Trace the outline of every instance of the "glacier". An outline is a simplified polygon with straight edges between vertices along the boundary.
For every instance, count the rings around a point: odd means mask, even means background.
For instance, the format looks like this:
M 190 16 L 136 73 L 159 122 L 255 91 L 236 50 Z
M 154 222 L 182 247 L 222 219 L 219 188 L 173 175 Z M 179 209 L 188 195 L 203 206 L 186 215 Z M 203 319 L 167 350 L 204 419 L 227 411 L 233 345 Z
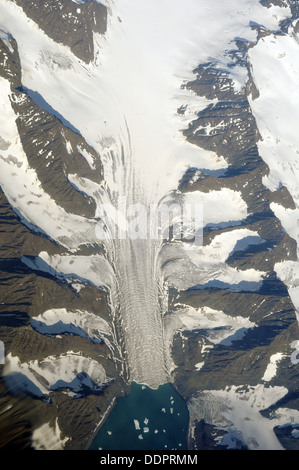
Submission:
M 109 15 L 106 33 L 93 33 L 94 59 L 85 63 L 67 46 L 54 41 L 12 0 L 0 0 L 0 38 L 7 48 L 3 66 L 11 53 L 20 57 L 22 87 L 15 88 L 7 77 L 0 76 L 0 185 L 13 211 L 30 231 L 51 241 L 57 249 L 42 248 L 36 256 L 22 253 L 18 267 L 21 273 L 35 272 L 54 282 L 67 284 L 78 295 L 87 285 L 93 288 L 78 305 L 40 302 L 32 309 L 26 330 L 30 328 L 37 344 L 41 334 L 60 346 L 57 353 L 23 359 L 22 351 L 7 356 L 2 375 L 11 393 L 24 393 L 47 402 L 53 391 L 72 397 L 101 393 L 113 383 L 114 363 L 119 376 L 128 386 L 133 382 L 157 389 L 165 383 L 174 382 L 188 404 L 190 415 L 189 442 L 197 449 L 198 427 L 202 421 L 217 430 L 216 445 L 228 448 L 283 449 L 276 430 L 291 426 L 294 440 L 298 432 L 298 413 L 289 402 L 286 375 L 293 379 L 298 348 L 295 325 L 299 319 L 298 216 L 297 138 L 298 32 L 296 21 L 290 21 L 292 3 L 249 0 L 184 0 L 104 0 Z M 76 153 L 78 161 L 70 171 L 64 168 L 65 184 L 86 201 L 84 208 L 68 205 L 40 180 L 38 169 L 30 163 L 20 130 L 20 119 L 34 126 L 38 120 L 37 113 L 29 113 L 25 103 L 30 101 L 61 123 L 64 146 L 71 161 Z M 65 447 L 65 422 L 52 420 L 36 428 L 33 434 L 35 448 L 44 448 L 48 438 L 53 448 Z M 250 172 L 241 158 L 238 167 L 228 153 L 240 151 L 242 138 L 250 166 L 256 163 L 250 139 L 257 139 L 258 157 L 266 164 Z M 51 136 L 37 153 L 45 158 L 45 175 L 55 159 L 55 148 L 46 153 Z M 93 309 L 97 292 L 107 293 L 108 309 L 102 315 Z M 173 236 L 171 224 L 184 224 L 184 235 L 201 235 L 196 240 Z M 218 76 L 207 91 L 201 67 Z M 294 204 L 284 208 L 277 193 L 285 188 Z M 71 350 L 69 336 L 74 336 L 86 349 L 83 354 Z M 183 207 L 200 208 L 196 217 L 183 219 Z M 80 16 L 88 0 L 73 0 L 75 13 Z M 156 213 L 174 210 L 173 219 L 155 220 Z M 98 350 L 98 360 L 87 356 Z M 260 183 L 253 180 L 261 169 Z M 288 348 L 295 349 L 292 362 Z M 226 387 L 225 374 L 232 383 Z M 261 203 L 269 197 L 269 207 Z M 272 221 L 263 225 L 264 217 Z
M 287 7 L 265 9 L 259 3 L 246 0 L 225 2 L 165 0 L 161 1 L 129 0 L 106 2 L 109 9 L 108 30 L 104 37 L 95 33 L 95 60 L 87 64 L 76 58 L 67 47 L 54 42 L 11 1 L 0 0 L 0 27 L 14 37 L 18 43 L 24 87 L 43 98 L 55 112 L 64 117 L 100 156 L 104 172 L 103 181 L 95 182 L 73 175 L 72 184 L 96 200 L 99 215 L 104 204 L 115 208 L 119 197 L 126 196 L 128 204 L 142 204 L 147 208 L 170 196 L 176 202 L 178 184 L 188 168 L 194 167 L 214 171 L 224 169 L 223 159 L 214 152 L 204 150 L 188 142 L 181 132 L 198 112 L 208 105 L 209 101 L 194 94 L 184 86 L 192 79 L 195 66 L 213 57 L 223 67 L 224 53 L 238 36 L 251 42 L 256 40 L 256 34 L 247 19 L 273 29 L 278 28 L 278 22 L 290 14 Z M 97 239 L 98 219 L 85 219 L 63 211 L 43 191 L 33 170 L 27 167 L 22 148 L 17 136 L 17 131 L 3 123 L 2 138 L 15 146 L 8 149 L 16 159 L 3 158 L 0 183 L 13 206 L 19 211 L 27 222 L 63 245 L 70 251 L 66 255 L 53 257 L 41 252 L 40 258 L 58 273 L 76 275 L 97 285 L 106 286 L 110 293 L 112 317 L 123 359 L 123 373 L 127 380 L 146 384 L 154 388 L 171 380 L 171 362 L 166 327 L 168 281 L 173 279 L 176 285 L 192 286 L 199 271 L 208 280 L 222 280 L 232 285 L 244 281 L 259 283 L 264 273 L 256 271 L 240 272 L 225 265 L 226 256 L 215 266 L 204 260 L 212 247 L 208 249 L 177 243 L 173 248 L 183 252 L 184 262 L 173 262 L 172 250 L 163 249 L 163 240 Z M 186 193 L 184 201 L 204 206 L 204 223 L 222 223 L 247 218 L 246 205 L 235 191 L 221 190 L 212 194 Z M 106 258 L 80 257 L 73 253 L 84 242 L 105 244 Z M 9 100 L 10 92 L 6 80 L 1 80 L 2 106 L 11 123 L 16 120 Z M 237 90 L 243 87 L 246 80 L 243 67 L 237 66 L 231 70 L 231 76 Z M 245 238 L 250 233 L 238 231 L 226 237 Z M 163 271 L 162 263 L 168 255 L 170 273 Z M 188 111 L 183 115 L 176 111 L 183 105 Z M 17 179 L 26 183 L 10 184 Z M 92 167 L 90 156 L 85 155 Z

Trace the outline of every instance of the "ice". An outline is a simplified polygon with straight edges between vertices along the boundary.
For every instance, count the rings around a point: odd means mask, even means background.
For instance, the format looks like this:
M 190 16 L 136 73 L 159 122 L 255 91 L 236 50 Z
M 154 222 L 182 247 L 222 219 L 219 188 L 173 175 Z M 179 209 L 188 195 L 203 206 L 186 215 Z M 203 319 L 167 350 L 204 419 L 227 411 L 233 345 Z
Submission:
M 203 215 L 204 225 L 220 223 L 220 222 L 237 221 L 247 218 L 247 207 L 241 196 L 240 192 L 234 191 L 227 188 L 223 188 L 219 191 L 209 191 L 207 194 L 199 191 L 195 191 L 185 194 L 184 199 L 185 204 L 203 206 Z
M 262 380 L 266 381 L 267 382 L 271 381 L 275 376 L 277 371 L 277 364 L 285 357 L 287 357 L 284 354 L 280 353 L 276 353 L 270 357 L 270 361 L 262 378 Z
M 23 256 L 21 259 L 22 262 L 32 269 L 37 271 L 46 272 L 59 279 L 78 280 L 85 284 L 91 284 L 103 290 L 105 290 L 109 288 L 113 282 L 113 274 L 111 266 L 102 255 L 85 256 L 57 255 L 50 255 L 45 252 L 41 252 L 38 257 L 29 257 Z
M 65 445 L 69 439 L 68 437 L 62 438 L 62 434 L 59 427 L 57 418 L 54 424 L 54 428 L 49 424 L 51 423 L 46 423 L 39 427 L 35 429 L 32 434 L 32 447 L 36 450 L 63 450 Z
M 10 45 L 10 40 L 12 39 L 11 35 L 2 29 L 0 29 L 0 38 L 5 44 L 8 48 L 11 53 L 13 53 L 14 50 L 11 44 Z
M 165 324 L 166 338 L 168 339 L 170 347 L 174 334 L 179 331 L 190 331 L 198 329 L 205 330 L 207 339 L 213 344 L 218 344 L 231 345 L 233 341 L 240 339 L 245 334 L 247 330 L 256 327 L 255 323 L 251 322 L 248 318 L 244 318 L 240 316 L 234 317 L 228 315 L 221 311 L 215 310 L 208 307 L 202 307 L 198 309 L 191 307 L 187 307 L 184 309 L 179 310 L 165 318 Z M 195 366 L 198 371 L 204 364 L 200 363 Z
M 284 261 L 275 264 L 275 270 L 277 274 L 278 278 L 280 278 L 283 283 L 288 287 L 289 294 L 296 310 L 298 316 L 299 310 L 299 288 L 298 284 L 299 276 L 299 265 L 298 261 Z
M 140 430 L 140 425 L 138 420 L 134 419 L 134 425 L 136 430 Z
M 266 9 L 248 0 L 226 3 L 216 0 L 212 9 L 210 2 L 206 0 L 200 3 L 190 0 L 184 5 L 178 0 L 149 2 L 145 0 L 127 0 L 112 3 L 106 38 L 97 37 L 99 55 L 98 61 L 87 66 L 74 57 L 67 48 L 52 41 L 24 15 L 21 9 L 7 0 L 1 0 L 1 22 L 10 27 L 11 32 L 18 42 L 22 63 L 24 86 L 40 94 L 47 102 L 78 129 L 95 149 L 102 150 L 100 143 L 112 137 L 115 142 L 130 135 L 132 155 L 140 177 L 146 174 L 145 184 L 157 181 L 157 167 L 163 177 L 157 184 L 163 185 L 163 193 L 174 188 L 187 163 L 191 163 L 195 157 L 197 165 L 202 158 L 209 164 L 208 154 L 183 142 L 178 131 L 180 124 L 176 111 L 181 104 L 180 89 L 182 83 L 192 77 L 192 71 L 199 63 L 213 57 L 220 60 L 236 36 L 254 40 L 257 34 L 249 26 L 249 20 L 263 23 L 270 28 L 277 28 L 279 20 L 287 16 L 289 9 L 285 8 Z M 70 61 L 73 69 L 48 70 L 49 63 L 41 61 L 41 50 L 54 54 L 61 53 Z M 170 160 L 172 172 L 168 171 Z M 216 40 L 221 35 L 222 41 Z M 88 119 L 92 114 L 93 120 Z M 189 100 L 192 104 L 192 95 Z
M 81 391 L 82 387 L 86 387 L 94 391 L 99 391 L 108 381 L 104 368 L 99 362 L 70 351 L 57 357 L 50 356 L 40 361 L 34 360 L 22 363 L 17 356 L 12 356 L 11 352 L 7 356 L 5 365 L 3 371 L 3 376 L 7 387 L 12 393 L 17 394 L 27 392 L 34 396 L 41 398 L 46 397 L 53 390 L 64 388 L 71 390 L 77 393 Z
M 71 312 L 64 309 L 56 309 L 48 310 L 37 316 L 31 318 L 32 327 L 41 334 L 52 335 L 56 336 L 62 333 L 74 334 L 80 336 L 86 337 L 95 342 L 102 342 L 106 336 L 110 337 L 112 334 L 111 328 L 105 320 L 89 312 L 79 310 Z
M 95 233 L 96 227 L 96 222 L 66 212 L 50 198 L 48 194 L 44 192 L 38 179 L 35 171 L 29 167 L 26 155 L 21 144 L 16 123 L 16 116 L 12 108 L 10 100 L 11 93 L 9 82 L 0 76 L 0 137 L 10 144 L 5 151 L 3 148 L 0 153 L 0 163 L 1 167 L 0 178 L 0 184 L 13 208 L 19 214 L 26 225 L 32 230 L 44 234 L 71 249 L 77 247 L 82 243 L 86 242 L 87 235 L 90 241 L 98 240 Z
M 226 262 L 231 253 L 235 250 L 239 242 L 246 238 L 246 244 L 251 236 L 257 237 L 257 233 L 246 229 L 238 229 L 215 236 L 209 245 L 201 246 L 194 244 L 186 243 L 178 244 L 174 247 L 170 246 L 165 247 L 163 251 L 163 259 L 167 259 L 168 261 L 164 268 L 164 276 L 168 283 L 180 290 L 192 287 L 197 288 L 203 288 L 206 286 L 212 286 L 222 288 L 227 288 L 236 292 L 244 290 L 251 291 L 257 291 L 261 286 L 265 272 L 259 271 L 254 269 L 240 270 L 230 267 Z M 259 237 L 254 240 L 262 242 L 262 239 Z
M 197 420 L 204 419 L 206 423 L 212 424 L 225 432 L 223 440 L 219 437 L 218 444 L 230 445 L 230 448 L 235 448 L 235 437 L 251 450 L 283 450 L 282 446 L 275 435 L 274 428 L 279 425 L 295 420 L 290 418 L 290 414 L 281 409 L 283 414 L 279 417 L 280 410 L 276 411 L 276 419 L 269 419 L 263 416 L 260 412 L 270 407 L 271 405 L 276 403 L 288 393 L 287 389 L 283 387 L 268 387 L 260 384 L 256 386 L 236 387 L 237 386 L 228 387 L 224 390 L 217 390 L 205 391 L 200 393 L 189 401 L 189 410 L 192 424 Z M 299 412 L 292 410 L 297 416 Z
M 254 81 L 259 91 L 259 97 L 251 101 L 251 108 L 256 119 L 262 138 L 258 144 L 261 156 L 269 166 L 270 170 L 269 181 L 271 190 L 277 189 L 281 183 L 288 188 L 296 203 L 299 197 L 298 188 L 298 177 L 296 171 L 298 164 L 298 136 L 296 132 L 296 122 L 298 118 L 298 106 L 299 102 L 297 94 L 299 67 L 296 58 L 298 54 L 299 47 L 295 33 L 288 35 L 270 35 L 260 40 L 256 46 L 249 51 L 249 57 L 252 67 Z M 266 70 L 272 70 L 271 74 L 267 74 Z
M 299 50 L 298 39 L 298 34 L 294 29 L 294 25 L 290 24 L 288 34 L 282 35 L 270 35 L 261 39 L 255 47 L 250 50 L 249 55 L 254 82 L 258 89 L 260 95 L 255 99 L 250 101 L 252 111 L 256 119 L 261 138 L 258 144 L 260 154 L 270 168 L 270 174 L 264 178 L 264 182 L 272 192 L 283 186 L 287 188 L 295 203 L 296 209 L 287 209 L 277 203 L 272 203 L 271 208 L 282 224 L 287 233 L 297 242 L 297 254 L 298 256 L 299 236 L 298 225 L 299 203 L 298 177 L 299 161 L 299 139 L 297 129 L 297 124 L 299 117 L 298 81 L 299 69 L 297 58 Z M 286 285 L 297 312 L 299 311 L 299 292 L 296 284 L 299 277 L 299 266 L 298 261 L 286 261 L 274 265 L 278 276 Z M 271 73 L 266 72 L 271 69 Z
M 213 60 L 230 72 L 237 90 L 241 89 L 246 79 L 245 69 L 227 67 L 227 51 L 233 47 L 236 37 L 255 42 L 258 33 L 250 25 L 250 21 L 263 24 L 270 29 L 278 29 L 279 21 L 291 13 L 287 7 L 264 8 L 260 3 L 250 0 L 214 1 L 206 0 L 133 0 L 105 1 L 109 11 L 106 37 L 95 35 L 95 60 L 87 65 L 74 56 L 68 48 L 53 41 L 12 1 L 0 0 L 0 27 L 16 38 L 21 61 L 23 86 L 37 103 L 62 119 L 66 125 L 81 135 L 100 156 L 103 167 L 104 182 L 93 183 L 72 175 L 69 180 L 80 190 L 91 191 L 97 206 L 96 217 L 102 213 L 103 204 L 110 204 L 114 213 L 118 197 L 126 196 L 130 205 L 138 203 L 148 207 L 175 193 L 181 178 L 189 168 L 212 171 L 223 171 L 228 165 L 221 156 L 188 143 L 181 132 L 209 102 L 188 90 L 185 85 L 194 78 L 193 70 L 201 63 Z M 105 240 L 107 258 L 96 256 L 85 257 L 76 255 L 52 256 L 42 252 L 36 259 L 22 258 L 28 265 L 74 281 L 90 282 L 97 287 L 109 290 L 113 318 L 117 318 L 118 335 L 127 358 L 126 369 L 128 380 L 149 385 L 154 388 L 169 381 L 170 363 L 166 352 L 163 316 L 167 309 L 167 283 L 180 289 L 206 282 L 219 282 L 237 289 L 246 288 L 257 289 L 262 281 L 263 273 L 254 270 L 238 271 L 225 264 L 225 258 L 234 248 L 237 240 L 233 234 L 231 240 L 219 238 L 220 248 L 214 244 L 204 252 L 181 244 L 176 256 L 183 251 L 182 262 L 173 262 L 173 253 L 169 252 L 169 273 L 162 270 L 161 240 L 112 239 Z M 42 191 L 35 172 L 29 167 L 21 146 L 9 100 L 10 91 L 7 83 L 2 81 L 4 98 L 0 120 L 2 137 L 11 144 L 17 142 L 9 151 L 16 160 L 8 160 L 6 153 L 1 161 L 0 183 L 11 204 L 29 225 L 74 252 L 81 243 L 99 243 L 99 222 L 95 219 L 87 219 L 65 213 Z M 247 217 L 247 208 L 239 193 L 224 189 L 203 195 L 197 192 L 185 196 L 187 202 L 204 206 L 205 223 L 235 224 Z M 185 117 L 176 111 L 183 105 L 188 107 Z M 94 162 L 89 154 L 82 152 L 93 170 Z M 221 260 L 213 262 L 212 252 Z M 228 254 L 225 243 L 229 241 L 230 249 Z
M 77 148 L 80 154 L 85 158 L 89 165 L 91 169 L 95 169 L 95 165 L 93 156 L 87 151 L 79 146 L 77 146 Z

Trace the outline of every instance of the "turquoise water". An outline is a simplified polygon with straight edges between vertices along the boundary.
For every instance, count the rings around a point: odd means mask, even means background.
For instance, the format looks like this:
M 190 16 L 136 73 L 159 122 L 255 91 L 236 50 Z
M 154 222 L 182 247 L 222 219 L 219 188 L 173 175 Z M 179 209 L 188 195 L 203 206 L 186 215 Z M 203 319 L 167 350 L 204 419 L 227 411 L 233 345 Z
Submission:
M 131 384 L 131 393 L 124 397 L 120 397 L 92 443 L 91 450 L 187 450 L 187 434 L 189 418 L 188 410 L 185 402 L 182 398 L 174 389 L 171 384 L 167 384 L 160 386 L 157 390 L 153 390 L 145 386 L 134 383 Z

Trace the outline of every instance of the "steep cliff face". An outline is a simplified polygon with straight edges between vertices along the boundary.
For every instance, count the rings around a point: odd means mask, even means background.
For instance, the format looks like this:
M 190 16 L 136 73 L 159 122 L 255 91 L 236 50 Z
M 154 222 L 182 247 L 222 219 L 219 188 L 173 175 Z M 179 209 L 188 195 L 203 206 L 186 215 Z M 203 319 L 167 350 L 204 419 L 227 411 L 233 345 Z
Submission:
M 192 449 L 298 449 L 298 298 L 298 202 L 296 170 L 299 144 L 296 131 L 297 108 L 295 92 L 298 81 L 298 2 L 243 0 L 226 4 L 216 1 L 213 13 L 209 2 L 163 0 L 156 3 L 138 0 L 106 1 L 44 1 L 0 0 L 0 198 L 1 282 L 0 339 L 5 345 L 5 362 L 0 366 L 1 448 L 83 449 L 115 398 L 127 392 L 132 380 L 155 388 L 170 381 L 187 402 L 190 415 L 189 444 Z M 149 232 L 147 215 L 166 208 L 180 210 L 189 207 L 202 209 L 202 220 L 182 220 L 186 231 L 181 239 L 175 236 L 176 220 L 167 220 L 168 237 Z M 186 233 L 198 231 L 203 239 L 188 239 Z

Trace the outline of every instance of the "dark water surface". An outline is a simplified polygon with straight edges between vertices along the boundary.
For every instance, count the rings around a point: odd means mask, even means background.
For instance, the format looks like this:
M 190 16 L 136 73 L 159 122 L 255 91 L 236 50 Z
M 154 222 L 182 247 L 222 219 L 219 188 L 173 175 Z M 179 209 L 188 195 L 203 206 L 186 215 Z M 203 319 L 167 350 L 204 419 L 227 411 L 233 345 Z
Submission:
M 157 390 L 153 390 L 148 387 L 133 382 L 131 386 L 131 393 L 124 397 L 120 397 L 95 438 L 90 448 L 92 450 L 187 450 L 187 435 L 189 419 L 189 413 L 185 402 L 182 398 L 174 389 L 171 384 L 167 384 L 160 386 Z

